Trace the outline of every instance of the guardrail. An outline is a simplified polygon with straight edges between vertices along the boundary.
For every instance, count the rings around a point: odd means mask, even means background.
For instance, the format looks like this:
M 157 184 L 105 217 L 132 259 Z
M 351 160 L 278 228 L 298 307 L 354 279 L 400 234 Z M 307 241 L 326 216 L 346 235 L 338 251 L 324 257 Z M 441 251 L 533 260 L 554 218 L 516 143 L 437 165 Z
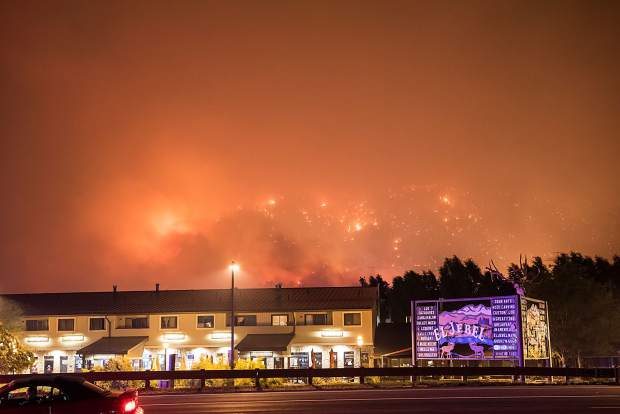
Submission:
M 307 380 L 308 384 L 312 384 L 313 378 L 329 378 L 356 377 L 360 379 L 360 383 L 364 383 L 366 377 L 410 377 L 414 380 L 420 377 L 435 377 L 440 376 L 461 377 L 466 382 L 468 377 L 507 376 L 512 377 L 514 381 L 519 381 L 528 376 L 541 377 L 564 377 L 567 383 L 570 377 L 606 379 L 614 379 L 616 385 L 620 385 L 620 367 L 614 368 L 555 368 L 533 367 L 402 367 L 398 368 L 364 368 L 280 369 L 232 370 L 192 370 L 170 371 L 131 371 L 91 372 L 71 373 L 62 375 L 82 377 L 91 382 L 104 381 L 144 381 L 146 390 L 150 388 L 150 380 L 200 380 L 200 390 L 206 387 L 205 381 L 212 379 L 253 379 L 255 387 L 260 388 L 260 380 L 272 378 L 303 378 Z M 16 375 L 0 375 L 0 383 L 6 383 L 15 379 L 46 374 L 20 374 Z

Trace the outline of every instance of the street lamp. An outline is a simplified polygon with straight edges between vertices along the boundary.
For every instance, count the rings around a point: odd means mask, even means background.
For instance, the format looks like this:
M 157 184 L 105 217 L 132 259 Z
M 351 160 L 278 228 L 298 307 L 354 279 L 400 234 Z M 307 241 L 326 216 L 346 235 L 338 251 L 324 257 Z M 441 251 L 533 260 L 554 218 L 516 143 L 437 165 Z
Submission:
M 240 268 L 238 264 L 232 261 L 229 267 L 231 274 L 231 317 L 230 321 L 231 331 L 230 361 L 229 361 L 231 369 L 234 369 L 234 334 L 235 318 L 234 295 L 234 280 L 235 272 L 239 272 Z
M 169 367 L 168 366 L 168 357 L 167 352 L 169 345 L 166 341 L 163 345 L 164 349 L 164 371 L 167 371 Z

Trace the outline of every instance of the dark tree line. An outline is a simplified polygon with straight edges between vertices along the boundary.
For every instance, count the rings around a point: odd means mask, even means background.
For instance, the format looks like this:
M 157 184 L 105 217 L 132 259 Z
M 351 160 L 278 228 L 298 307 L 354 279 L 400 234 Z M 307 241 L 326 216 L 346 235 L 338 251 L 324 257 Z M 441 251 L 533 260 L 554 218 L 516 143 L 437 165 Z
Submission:
M 380 293 L 380 316 L 381 322 L 390 321 L 396 323 L 403 323 L 410 314 L 410 300 L 416 300 L 446 298 L 479 297 L 498 295 L 511 295 L 516 293 L 512 283 L 509 279 L 496 276 L 487 270 L 483 272 L 477 264 L 471 259 L 463 261 L 457 257 L 445 258 L 437 276 L 433 271 L 425 271 L 421 273 L 411 270 L 400 276 L 395 276 L 390 284 L 379 275 L 371 276 L 367 279 L 361 276 L 360 281 L 361 286 L 377 286 Z
M 401 276 L 395 276 L 390 284 L 379 275 L 359 278 L 361 286 L 377 286 L 380 294 L 380 322 L 405 323 L 410 313 L 411 300 L 447 298 L 478 297 L 516 294 L 516 287 L 521 286 L 527 296 L 548 301 L 550 318 L 552 345 L 557 359 L 563 362 L 568 358 L 578 359 L 583 355 L 615 354 L 620 348 L 620 257 L 615 255 L 611 261 L 600 257 L 593 258 L 574 252 L 558 254 L 550 266 L 545 265 L 541 257 L 536 257 L 529 263 L 511 264 L 503 275 L 491 268 L 483 270 L 471 259 L 463 261 L 455 256 L 446 259 L 438 271 L 438 275 L 431 271 L 418 272 L 409 271 Z

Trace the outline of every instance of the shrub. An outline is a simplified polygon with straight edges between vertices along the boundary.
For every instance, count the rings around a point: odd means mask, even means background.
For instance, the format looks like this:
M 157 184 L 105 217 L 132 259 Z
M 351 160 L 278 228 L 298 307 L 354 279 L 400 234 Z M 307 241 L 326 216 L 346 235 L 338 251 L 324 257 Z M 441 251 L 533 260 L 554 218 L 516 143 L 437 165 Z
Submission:
M 99 372 L 101 371 L 106 372 L 129 371 L 133 371 L 133 367 L 129 358 L 125 357 L 115 357 L 105 362 L 107 363 L 100 367 L 96 366 L 91 371 Z M 101 387 L 107 389 L 116 389 L 139 388 L 143 385 L 142 381 L 133 380 L 127 381 L 103 381 L 97 382 Z
M 229 369 L 229 365 L 222 361 L 219 361 L 216 363 L 213 362 L 212 358 L 203 356 L 191 366 L 193 370 L 225 370 Z M 225 385 L 225 379 L 207 379 L 204 384 L 209 387 L 221 387 Z
M 313 385 L 320 386 L 341 385 L 350 384 L 351 382 L 349 379 L 341 377 L 314 377 L 313 380 Z
M 268 387 L 280 387 L 285 385 L 286 383 L 286 379 L 284 378 L 264 378 L 266 379 L 261 379 L 261 386 Z
M 235 364 L 235 370 L 245 370 L 264 369 L 265 367 L 264 363 L 262 359 L 258 359 L 254 360 L 248 358 L 246 359 L 238 359 Z M 234 381 L 235 386 L 254 386 L 254 380 L 250 378 L 239 378 Z

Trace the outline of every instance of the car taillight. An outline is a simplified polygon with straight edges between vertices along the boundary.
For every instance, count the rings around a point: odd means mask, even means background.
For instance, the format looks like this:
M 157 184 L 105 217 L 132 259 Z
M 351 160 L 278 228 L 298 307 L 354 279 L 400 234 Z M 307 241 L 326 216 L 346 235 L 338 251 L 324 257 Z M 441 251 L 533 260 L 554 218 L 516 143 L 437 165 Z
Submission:
M 137 404 L 136 400 L 130 400 L 122 403 L 122 413 L 132 413 L 136 410 L 137 406 Z

